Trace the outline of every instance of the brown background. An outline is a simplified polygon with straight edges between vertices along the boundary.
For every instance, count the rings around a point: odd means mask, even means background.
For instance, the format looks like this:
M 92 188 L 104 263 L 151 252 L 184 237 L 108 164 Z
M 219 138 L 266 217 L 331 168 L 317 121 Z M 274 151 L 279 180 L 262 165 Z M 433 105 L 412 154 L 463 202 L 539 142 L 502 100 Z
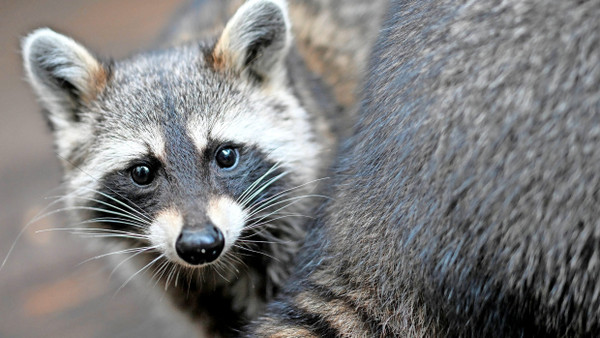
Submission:
M 102 259 L 83 264 L 78 264 L 95 255 L 84 248 L 89 239 L 58 232 L 35 233 L 41 229 L 64 226 L 60 216 L 50 216 L 28 228 L 17 242 L 17 234 L 41 210 L 51 202 L 47 197 L 57 194 L 56 188 L 60 182 L 59 164 L 54 155 L 51 138 L 34 97 L 23 77 L 18 41 L 34 28 L 48 26 L 73 37 L 101 55 L 119 58 L 148 47 L 153 43 L 182 0 L 130 0 L 126 1 L 108 0 L 87 1 L 77 0 L 12 1 L 0 0 L 0 262 L 5 258 L 11 245 L 16 242 L 15 248 L 0 273 L 0 337 L 148 337 L 177 336 L 171 329 L 173 321 L 163 316 L 150 316 L 149 312 L 155 305 L 132 283 L 116 293 L 122 281 L 115 277 L 109 278 L 107 271 L 103 269 L 107 262 Z

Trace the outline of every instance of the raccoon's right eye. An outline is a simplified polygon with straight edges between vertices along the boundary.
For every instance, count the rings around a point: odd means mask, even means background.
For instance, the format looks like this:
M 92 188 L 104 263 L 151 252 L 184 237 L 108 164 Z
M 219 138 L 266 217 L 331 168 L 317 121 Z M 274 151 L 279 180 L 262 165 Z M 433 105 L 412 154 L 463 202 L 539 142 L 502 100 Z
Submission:
M 131 177 L 134 182 L 139 185 L 147 185 L 151 183 L 153 181 L 154 177 L 154 171 L 147 165 L 140 165 L 133 167 L 131 170 Z
M 220 168 L 231 169 L 237 164 L 238 158 L 238 152 L 235 148 L 228 146 L 220 148 L 217 152 L 215 156 L 216 161 Z

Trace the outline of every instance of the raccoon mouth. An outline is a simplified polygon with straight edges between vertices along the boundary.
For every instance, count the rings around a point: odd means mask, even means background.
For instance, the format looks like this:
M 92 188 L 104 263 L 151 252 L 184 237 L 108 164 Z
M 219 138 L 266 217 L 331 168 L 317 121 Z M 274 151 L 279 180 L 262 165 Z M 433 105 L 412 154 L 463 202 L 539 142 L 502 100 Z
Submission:
M 221 254 L 225 246 L 225 240 L 223 234 L 218 228 L 213 225 L 196 228 L 184 228 L 178 237 L 175 244 L 175 248 L 178 256 L 187 263 L 193 265 L 198 265 L 210 263 L 216 260 Z

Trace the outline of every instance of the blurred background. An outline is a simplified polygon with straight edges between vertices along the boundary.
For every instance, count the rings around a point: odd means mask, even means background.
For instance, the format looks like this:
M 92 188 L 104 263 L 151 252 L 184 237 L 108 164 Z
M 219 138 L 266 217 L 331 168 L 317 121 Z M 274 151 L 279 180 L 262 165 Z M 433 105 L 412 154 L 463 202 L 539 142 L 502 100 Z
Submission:
M 60 169 L 53 151 L 51 135 L 45 124 L 34 96 L 24 79 L 20 57 L 19 45 L 20 39 L 35 28 L 47 26 L 73 37 L 100 55 L 120 58 L 150 47 L 156 40 L 183 0 L 87 0 L 52 0 L 18 1 L 0 0 L 0 264 L 14 243 L 14 249 L 0 272 L 0 337 L 152 337 L 177 336 L 169 330 L 178 323 L 165 316 L 148 314 L 156 305 L 132 283 L 117 292 L 123 281 L 115 277 L 110 278 L 106 268 L 107 262 L 101 259 L 79 264 L 96 254 L 85 247 L 88 239 L 61 232 L 37 232 L 42 229 L 65 226 L 63 219 L 60 215 L 49 216 L 27 228 L 17 241 L 18 233 L 53 200 L 48 198 L 59 193 Z

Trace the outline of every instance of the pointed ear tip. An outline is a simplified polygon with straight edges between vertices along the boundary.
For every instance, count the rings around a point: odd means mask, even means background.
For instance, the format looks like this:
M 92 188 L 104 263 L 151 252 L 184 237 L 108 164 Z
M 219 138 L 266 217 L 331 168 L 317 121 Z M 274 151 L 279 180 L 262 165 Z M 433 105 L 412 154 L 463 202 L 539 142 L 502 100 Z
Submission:
M 273 2 L 284 9 L 287 10 L 288 4 L 286 0 L 270 0 Z
M 39 41 L 39 39 L 48 39 L 57 38 L 61 36 L 60 34 L 56 32 L 49 28 L 38 28 L 27 35 L 22 39 L 21 44 L 23 50 L 30 47 L 34 42 Z
M 287 1 L 285 0 L 255 0 L 258 2 L 273 3 L 280 7 L 285 8 L 283 9 L 287 8 Z
M 272 3 L 283 9 L 287 9 L 287 1 L 283 0 L 257 0 L 257 2 L 270 3 Z
M 258 6 L 273 5 L 283 12 L 285 14 L 286 14 L 288 9 L 287 2 L 288 1 L 282 0 L 250 0 L 246 2 L 242 5 L 247 8 L 246 9 L 250 8 L 254 8 L 254 6 Z
M 56 32 L 49 28 L 40 28 L 33 31 L 21 40 L 21 45 L 22 55 L 25 60 L 29 59 L 31 55 L 32 50 L 35 45 L 41 42 L 50 42 L 50 44 L 61 44 L 68 43 L 69 38 L 61 34 Z

